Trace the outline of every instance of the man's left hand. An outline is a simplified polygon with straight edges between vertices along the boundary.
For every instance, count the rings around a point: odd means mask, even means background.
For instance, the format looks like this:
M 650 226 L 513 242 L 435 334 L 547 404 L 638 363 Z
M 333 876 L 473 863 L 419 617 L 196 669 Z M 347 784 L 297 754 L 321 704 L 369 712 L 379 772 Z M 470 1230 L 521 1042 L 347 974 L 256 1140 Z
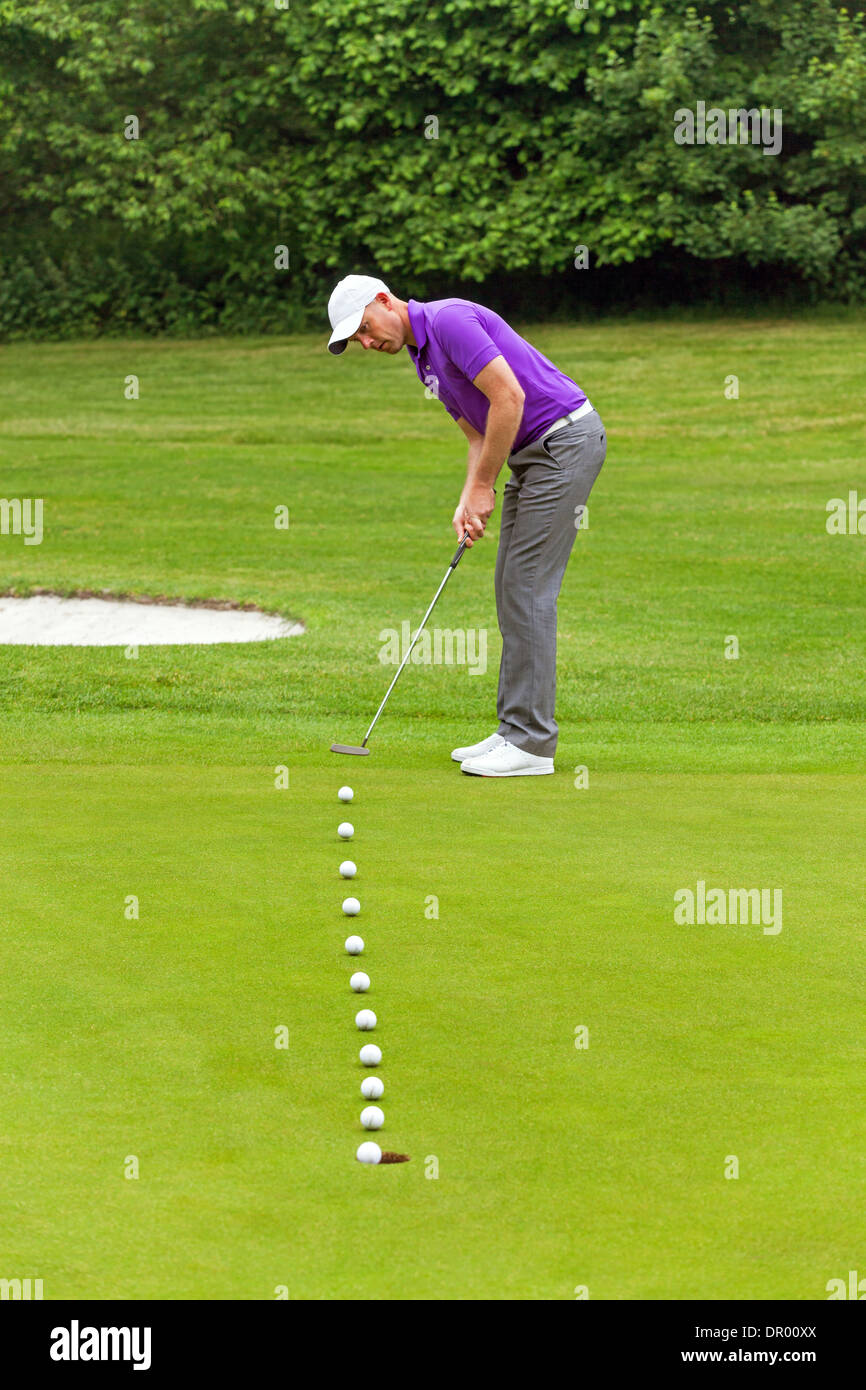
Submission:
M 468 531 L 470 535 L 469 546 L 483 535 L 487 522 L 495 507 L 495 493 L 493 487 L 479 484 L 465 488 L 453 518 L 453 525 L 458 538 L 462 539 L 464 533 Z

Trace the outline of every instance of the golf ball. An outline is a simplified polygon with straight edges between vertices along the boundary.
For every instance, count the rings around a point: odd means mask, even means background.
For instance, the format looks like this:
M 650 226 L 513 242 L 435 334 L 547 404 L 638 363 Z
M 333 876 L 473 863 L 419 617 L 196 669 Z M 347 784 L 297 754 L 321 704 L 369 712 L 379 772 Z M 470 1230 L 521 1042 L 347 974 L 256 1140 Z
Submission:
M 352 935 L 347 938 L 345 942 L 345 949 L 348 954 L 353 956 L 361 954 L 364 949 L 364 943 L 362 938 L 356 935 Z
M 340 802 L 347 803 L 352 802 L 354 794 L 353 789 L 347 786 L 342 786 L 338 792 L 338 798 Z
M 371 1100 L 377 1100 L 381 1098 L 384 1092 L 384 1084 L 378 1077 L 370 1076 L 363 1080 L 360 1088 L 362 1096 L 366 1099 Z
M 360 1011 L 356 1014 L 355 1021 L 357 1028 L 362 1031 L 371 1031 L 376 1027 L 377 1021 L 376 1014 L 371 1010 L 365 1009 Z
M 361 1163 L 368 1164 L 377 1164 L 381 1162 L 382 1152 L 378 1144 L 372 1141 L 366 1141 L 361 1143 L 357 1150 L 356 1157 Z
M 376 1106 L 367 1106 L 361 1113 L 360 1120 L 363 1127 L 368 1130 L 376 1130 L 381 1129 L 384 1123 L 384 1113 L 380 1107 Z
M 348 822 L 342 822 L 338 827 L 338 835 L 341 839 L 348 840 L 354 837 L 354 828 L 352 824 Z
M 369 990 L 370 986 L 370 978 L 365 972 L 355 972 L 350 979 L 350 987 L 355 992 L 365 992 Z
M 361 1062 L 366 1066 L 376 1066 L 380 1064 L 382 1060 L 382 1051 L 376 1044 L 366 1044 L 360 1049 L 359 1056 Z
M 360 911 L 360 903 L 358 899 L 354 897 L 347 897 L 342 904 L 342 909 L 345 914 L 351 916 L 357 915 Z
M 339 872 L 342 878 L 355 878 L 357 871 L 357 867 L 353 861 L 347 860 L 341 863 L 339 867 Z

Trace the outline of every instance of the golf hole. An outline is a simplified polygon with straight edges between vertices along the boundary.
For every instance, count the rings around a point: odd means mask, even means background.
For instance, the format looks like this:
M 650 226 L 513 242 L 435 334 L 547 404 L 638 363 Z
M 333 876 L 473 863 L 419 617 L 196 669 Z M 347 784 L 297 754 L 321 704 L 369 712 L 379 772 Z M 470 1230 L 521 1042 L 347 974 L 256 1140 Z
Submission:
M 390 1151 L 383 1151 L 380 1162 L 382 1164 L 390 1164 L 410 1161 L 410 1156 Z
M 38 593 L 29 597 L 0 596 L 0 645 L 95 646 L 140 646 L 233 643 L 275 640 L 300 635 L 305 631 L 301 623 L 263 612 L 252 605 L 236 605 L 216 600 L 189 604 L 166 599 L 142 597 L 128 598 L 87 592 L 68 597 L 49 593 Z

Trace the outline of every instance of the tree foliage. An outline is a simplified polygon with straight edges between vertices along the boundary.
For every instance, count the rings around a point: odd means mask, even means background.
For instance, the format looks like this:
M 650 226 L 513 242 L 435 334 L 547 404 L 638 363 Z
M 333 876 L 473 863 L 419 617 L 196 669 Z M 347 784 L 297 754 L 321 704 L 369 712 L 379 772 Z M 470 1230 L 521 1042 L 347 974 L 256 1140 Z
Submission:
M 684 270 L 705 260 L 769 268 L 832 298 L 861 298 L 866 280 L 866 36 L 863 15 L 825 0 L 757 0 L 693 7 L 676 0 L 590 0 L 586 9 L 564 0 L 268 0 L 0 0 L 0 332 L 87 331 L 105 327 L 282 327 L 347 269 L 374 269 L 418 295 L 434 284 L 465 284 L 512 276 L 573 277 L 574 246 L 585 245 L 596 268 L 679 258 Z M 709 107 L 781 110 L 784 142 L 776 157 L 754 144 L 680 145 L 674 141 L 675 112 L 700 102 Z M 289 247 L 289 270 L 273 265 L 277 245 Z

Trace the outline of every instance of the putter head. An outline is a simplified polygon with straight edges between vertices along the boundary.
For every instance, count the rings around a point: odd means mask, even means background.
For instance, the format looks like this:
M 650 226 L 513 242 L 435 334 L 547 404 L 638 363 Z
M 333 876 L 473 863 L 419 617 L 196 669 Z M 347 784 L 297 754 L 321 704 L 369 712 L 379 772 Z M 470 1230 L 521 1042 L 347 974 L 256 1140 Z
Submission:
M 331 747 L 330 751 L 341 754 L 356 755 L 369 755 L 371 750 L 364 747 L 358 747 L 334 743 Z

